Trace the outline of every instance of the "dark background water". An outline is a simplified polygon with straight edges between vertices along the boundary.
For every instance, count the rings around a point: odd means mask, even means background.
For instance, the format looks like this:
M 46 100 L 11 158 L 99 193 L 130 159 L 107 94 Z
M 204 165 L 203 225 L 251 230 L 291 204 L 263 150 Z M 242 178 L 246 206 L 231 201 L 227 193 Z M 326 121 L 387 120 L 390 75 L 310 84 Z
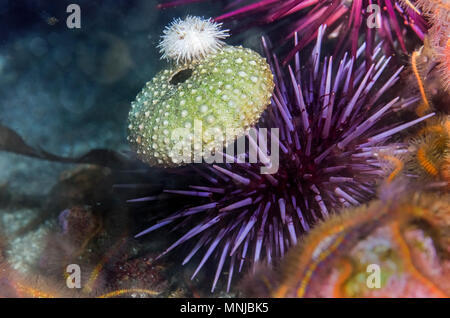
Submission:
M 76 1 L 22 0 L 0 0 L 0 123 L 14 129 L 31 144 L 60 155 L 69 156 L 78 156 L 93 148 L 107 148 L 117 150 L 126 150 L 126 123 L 130 103 L 144 84 L 165 65 L 156 47 L 163 29 L 173 18 L 188 15 L 215 16 L 221 7 L 220 1 L 161 10 L 156 8 L 157 0 L 105 0 L 101 1 L 85 0 Z M 10 154 L 0 153 L 0 184 L 7 184 L 12 190 L 41 193 L 47 191 L 66 165 L 36 161 Z M 69 29 L 65 23 L 70 13 L 65 12 L 70 3 L 79 4 L 81 11 L 81 29 Z

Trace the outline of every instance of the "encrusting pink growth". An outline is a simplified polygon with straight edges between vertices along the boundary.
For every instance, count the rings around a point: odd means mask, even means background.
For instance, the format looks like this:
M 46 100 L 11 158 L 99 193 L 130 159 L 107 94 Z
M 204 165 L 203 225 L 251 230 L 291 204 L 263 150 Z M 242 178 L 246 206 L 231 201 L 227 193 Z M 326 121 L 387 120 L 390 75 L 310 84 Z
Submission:
M 310 297 L 333 298 L 365 297 L 378 298 L 419 297 L 449 297 L 450 286 L 448 245 L 449 241 L 448 228 L 450 213 L 449 196 L 416 192 L 398 195 L 396 189 L 406 186 L 396 183 L 383 190 L 389 192 L 388 198 L 372 201 L 369 205 L 346 210 L 339 215 L 332 216 L 314 228 L 297 247 L 293 248 L 280 267 L 272 271 L 262 268 L 254 275 L 249 275 L 242 286 L 246 297 Z

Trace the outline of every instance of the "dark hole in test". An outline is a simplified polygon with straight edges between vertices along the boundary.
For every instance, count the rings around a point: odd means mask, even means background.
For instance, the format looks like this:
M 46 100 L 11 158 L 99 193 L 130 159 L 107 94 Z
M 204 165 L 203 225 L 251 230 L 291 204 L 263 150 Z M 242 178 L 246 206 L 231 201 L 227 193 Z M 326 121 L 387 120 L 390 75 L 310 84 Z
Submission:
M 190 78 L 193 72 L 193 70 L 188 68 L 180 71 L 174 75 L 172 77 L 169 82 L 170 84 L 175 85 L 185 82 L 186 80 Z

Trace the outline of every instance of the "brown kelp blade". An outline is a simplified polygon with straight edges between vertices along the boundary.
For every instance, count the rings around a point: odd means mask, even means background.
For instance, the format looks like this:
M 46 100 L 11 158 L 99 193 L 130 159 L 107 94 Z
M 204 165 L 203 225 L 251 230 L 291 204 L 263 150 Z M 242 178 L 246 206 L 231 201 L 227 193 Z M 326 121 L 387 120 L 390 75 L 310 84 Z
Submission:
M 68 163 L 89 164 L 93 164 L 115 169 L 124 169 L 134 167 L 139 164 L 135 160 L 115 151 L 107 149 L 93 149 L 78 157 L 64 157 L 52 154 L 41 149 L 35 148 L 27 144 L 21 136 L 12 129 L 0 124 L 0 151 L 4 151 L 27 156 L 37 158 L 44 160 Z

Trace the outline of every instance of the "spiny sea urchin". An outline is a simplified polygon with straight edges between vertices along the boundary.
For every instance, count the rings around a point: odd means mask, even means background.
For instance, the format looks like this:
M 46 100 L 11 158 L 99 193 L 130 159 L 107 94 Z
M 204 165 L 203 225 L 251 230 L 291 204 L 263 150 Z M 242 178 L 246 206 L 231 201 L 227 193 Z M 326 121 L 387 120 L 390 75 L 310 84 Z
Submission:
M 242 47 L 224 46 L 216 52 L 204 48 L 196 58 L 183 64 L 176 64 L 158 73 L 142 90 L 136 97 L 129 114 L 129 141 L 136 150 L 139 158 L 153 166 L 175 166 L 193 162 L 200 162 L 222 149 L 224 145 L 231 143 L 259 120 L 260 116 L 270 102 L 274 86 L 273 77 L 268 64 L 258 53 Z M 195 35 L 185 35 L 185 38 L 199 38 L 206 37 L 206 43 L 211 41 L 209 32 L 200 33 L 189 29 L 186 33 L 191 32 Z M 184 43 L 177 48 L 184 52 L 179 53 L 181 57 L 194 55 Z M 183 22 L 178 22 L 171 26 L 176 27 L 174 31 L 167 31 L 167 33 L 177 32 Z
M 215 53 L 225 44 L 222 40 L 229 36 L 228 30 L 221 30 L 221 23 L 216 23 L 209 19 L 204 19 L 194 16 L 187 16 L 184 20 L 180 19 L 176 19 L 164 29 L 162 39 L 159 45 L 162 58 L 170 59 L 179 62 L 185 63 L 204 58 L 209 54 Z
M 257 263 L 264 259 L 270 264 L 283 256 L 288 248 L 296 244 L 298 236 L 306 232 L 318 221 L 337 211 L 343 206 L 357 205 L 374 196 L 376 180 L 385 173 L 374 153 L 385 148 L 394 149 L 396 144 L 387 144 L 389 137 L 433 115 L 428 115 L 410 122 L 397 124 L 392 115 L 396 109 L 407 107 L 415 98 L 400 102 L 398 97 L 388 102 L 382 100 L 386 95 L 386 91 L 394 85 L 402 68 L 398 69 L 375 93 L 374 86 L 388 65 L 390 58 L 383 57 L 376 59 L 381 50 L 378 46 L 374 59 L 378 60 L 367 69 L 364 61 L 346 56 L 336 63 L 332 57 L 326 57 L 321 64 L 321 44 L 325 29 L 321 26 L 315 48 L 307 64 L 301 64 L 299 54 L 295 58 L 295 67 L 286 74 L 282 71 L 276 56 L 271 54 L 263 41 L 275 78 L 276 86 L 271 105 L 266 113 L 264 126 L 270 128 L 271 145 L 257 144 L 258 135 L 262 130 L 247 135 L 249 145 L 243 157 L 248 159 L 253 151 L 260 154 L 261 163 L 250 163 L 239 161 L 239 157 L 226 155 L 227 163 L 220 165 L 200 165 L 191 167 L 192 176 L 202 176 L 202 183 L 190 186 L 190 190 L 166 190 L 167 193 L 203 198 L 199 205 L 180 210 L 136 235 L 138 237 L 170 224 L 178 224 L 176 229 L 186 229 L 185 234 L 163 252 L 161 257 L 187 241 L 195 243 L 182 264 L 186 263 L 202 249 L 204 254 L 192 277 L 193 279 L 210 258 L 217 257 L 218 261 L 212 288 L 214 290 L 223 269 L 228 266 L 228 290 L 235 270 L 241 272 L 244 264 Z M 278 149 L 271 146 L 275 143 L 279 147 L 279 169 L 272 174 L 261 174 L 259 169 L 269 161 L 266 149 Z M 156 199 L 151 197 L 131 200 L 135 202 Z M 364 44 L 358 51 L 360 56 L 365 48 Z
M 325 1 L 313 0 L 289 0 L 285 1 L 273 0 L 255 0 L 247 4 L 243 4 L 239 1 L 232 2 L 227 8 L 231 10 L 217 17 L 214 21 L 226 21 L 230 22 L 234 19 L 239 19 L 239 29 L 244 25 L 248 26 L 274 24 L 278 39 L 282 33 L 281 40 L 285 41 L 293 38 L 296 31 L 301 39 L 284 61 L 290 60 L 298 50 L 302 49 L 316 38 L 318 27 L 323 24 L 329 25 L 328 35 L 339 34 L 339 47 L 350 48 L 355 56 L 358 46 L 359 36 L 363 31 L 367 45 L 366 54 L 367 59 L 372 55 L 373 43 L 377 36 L 384 41 L 385 52 L 390 53 L 397 48 L 396 38 L 402 51 L 406 53 L 406 30 L 411 29 L 422 41 L 427 29 L 427 24 L 420 11 L 413 6 L 396 0 L 382 0 L 378 1 L 366 0 L 329 0 Z M 189 0 L 178 0 L 160 4 L 159 8 L 163 8 L 193 2 Z M 288 22 L 277 24 L 277 22 Z

